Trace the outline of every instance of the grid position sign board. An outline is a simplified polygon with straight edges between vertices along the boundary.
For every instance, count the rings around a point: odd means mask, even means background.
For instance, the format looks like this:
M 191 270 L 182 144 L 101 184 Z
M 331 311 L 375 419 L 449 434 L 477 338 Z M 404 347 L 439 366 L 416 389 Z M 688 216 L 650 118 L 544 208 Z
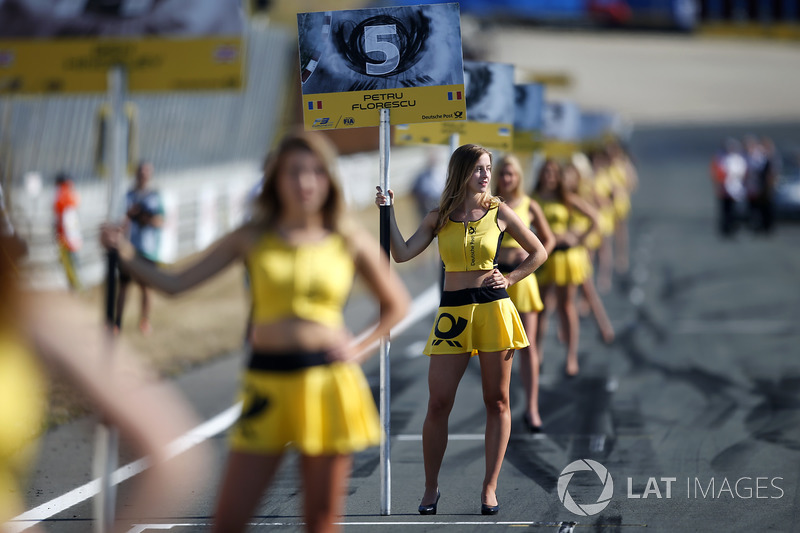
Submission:
M 448 144 L 450 135 L 458 134 L 460 143 L 468 142 L 505 150 L 512 149 L 514 114 L 514 67 L 510 64 L 491 62 L 465 61 L 464 66 L 468 120 L 460 122 L 449 122 L 422 124 L 411 124 L 398 126 L 396 142 L 400 144 Z
M 129 90 L 136 91 L 237 89 L 242 86 L 244 17 L 240 0 L 0 0 L 0 94 L 105 92 L 107 83 L 107 73 L 113 66 L 122 65 L 127 70 Z
M 298 14 L 298 29 L 303 106 L 305 128 L 315 130 L 378 126 L 381 109 L 391 109 L 390 119 L 392 124 L 460 120 L 466 119 L 459 8 L 457 3 L 305 13 Z

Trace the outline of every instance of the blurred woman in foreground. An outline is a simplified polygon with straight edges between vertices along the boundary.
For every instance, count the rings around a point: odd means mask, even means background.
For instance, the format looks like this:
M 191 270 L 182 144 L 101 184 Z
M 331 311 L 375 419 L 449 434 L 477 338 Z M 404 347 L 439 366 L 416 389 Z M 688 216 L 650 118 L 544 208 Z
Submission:
M 199 261 L 179 271 L 165 271 L 138 258 L 118 227 L 105 227 L 101 235 L 106 246 L 118 250 L 123 265 L 155 289 L 174 295 L 199 285 L 236 262 L 244 262 L 248 269 L 252 302 L 250 333 L 251 352 L 241 388 L 243 411 L 231 434 L 231 449 L 215 513 L 214 532 L 242 532 L 273 477 L 288 446 L 301 453 L 300 469 L 305 494 L 304 513 L 307 531 L 324 532 L 339 530 L 333 522 L 343 511 L 352 453 L 379 443 L 381 437 L 377 411 L 360 364 L 370 353 L 370 347 L 405 315 L 410 299 L 403 285 L 389 270 L 388 260 L 372 237 L 345 221 L 343 197 L 335 175 L 336 151 L 320 134 L 301 132 L 287 136 L 265 163 L 265 179 L 253 219 L 216 242 Z M 373 329 L 355 341 L 345 327 L 343 312 L 356 273 L 362 278 L 383 311 Z
M 176 512 L 187 487 L 194 489 L 202 485 L 207 451 L 201 446 L 172 459 L 166 446 L 197 424 L 188 406 L 171 387 L 155 382 L 120 341 L 112 340 L 93 314 L 69 296 L 25 294 L 19 288 L 18 262 L 25 246 L 14 235 L 0 235 L 0 531 L 6 530 L 2 524 L 25 510 L 23 486 L 28 469 L 35 459 L 36 443 L 45 428 L 48 377 L 54 383 L 65 378 L 90 402 L 104 421 L 118 427 L 122 437 L 139 454 L 149 457 L 150 467 L 135 482 L 134 492 L 126 502 L 124 514 L 138 520 L 155 515 L 168 516 Z M 132 523 L 119 516 L 114 531 L 128 531 Z

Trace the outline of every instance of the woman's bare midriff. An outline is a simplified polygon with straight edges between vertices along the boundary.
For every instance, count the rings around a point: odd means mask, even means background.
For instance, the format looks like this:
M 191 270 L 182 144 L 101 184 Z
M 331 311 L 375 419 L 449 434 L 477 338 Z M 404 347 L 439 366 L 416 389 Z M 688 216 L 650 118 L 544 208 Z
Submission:
M 349 332 L 344 328 L 334 328 L 318 323 L 300 319 L 292 318 L 273 323 L 253 324 L 251 331 L 251 344 L 254 351 L 269 352 L 309 352 L 327 350 L 341 345 L 349 340 Z
M 484 270 L 480 271 L 454 271 L 445 273 L 444 288 L 445 291 L 453 291 L 471 288 L 478 288 L 482 287 L 485 279 L 491 276 L 493 270 Z

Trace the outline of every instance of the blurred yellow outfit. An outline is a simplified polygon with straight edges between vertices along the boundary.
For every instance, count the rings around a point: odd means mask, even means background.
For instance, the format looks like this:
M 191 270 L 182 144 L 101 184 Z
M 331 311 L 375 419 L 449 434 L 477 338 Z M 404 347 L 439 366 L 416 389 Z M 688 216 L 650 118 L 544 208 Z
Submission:
M 628 190 L 628 184 L 625 169 L 621 163 L 615 162 L 610 165 L 609 170 L 609 175 L 615 187 L 614 191 L 614 210 L 616 220 L 625 220 L 629 214 L 631 207 L 630 196 Z
M 469 353 L 473 356 L 480 352 L 493 352 L 526 347 L 529 343 L 517 311 L 506 290 L 481 287 L 443 292 L 436 318 L 423 353 L 428 355 Z M 489 271 L 496 267 L 495 261 L 503 234 L 498 225 L 497 219 L 499 210 L 497 204 L 493 204 L 479 220 L 464 222 L 449 220 L 437 235 L 439 251 L 447 272 L 466 271 Z
M 328 363 L 324 352 L 303 353 L 267 353 L 253 352 L 250 358 L 241 389 L 242 415 L 231 433 L 231 445 L 234 451 L 273 454 L 281 453 L 286 447 L 292 447 L 307 455 L 348 454 L 379 443 L 381 433 L 377 409 L 361 367 L 353 363 Z M 292 318 L 299 318 L 338 329 L 344 326 L 342 311 L 351 289 L 355 267 L 345 239 L 341 234 L 331 234 L 321 241 L 296 246 L 288 244 L 274 232 L 264 236 L 247 257 L 253 302 L 252 319 L 254 324 L 273 323 Z
M 612 179 L 608 169 L 599 169 L 595 174 L 594 179 L 595 190 L 598 197 L 601 199 L 602 203 L 598 213 L 599 230 L 604 237 L 614 234 L 614 229 L 616 214 L 614 203 L 614 187 Z
M 519 312 L 540 312 L 545 308 L 541 299 L 538 283 L 535 275 L 531 275 L 524 278 L 508 288 L 507 291 L 512 301 Z M 528 228 L 532 222 L 530 214 L 530 210 L 531 198 L 525 195 L 514 209 L 515 212 Z M 521 246 L 514 238 L 505 234 L 500 246 L 506 248 L 521 248 Z M 499 263 L 498 268 L 505 276 L 519 265 Z
M 554 284 L 561 286 L 582 284 L 585 279 L 586 271 L 586 250 L 583 246 L 563 247 L 557 245 L 543 265 L 535 272 L 540 285 Z M 541 206 L 547 221 L 556 237 L 568 232 L 571 213 L 569 208 L 562 202 L 555 200 L 543 200 L 539 198 L 535 198 Z
M 23 342 L 12 332 L 0 330 L 0 524 L 24 511 L 24 491 L 20 486 L 21 481 L 26 473 L 36 451 L 36 441 L 43 427 L 46 402 L 46 393 L 45 382 L 37 364 Z

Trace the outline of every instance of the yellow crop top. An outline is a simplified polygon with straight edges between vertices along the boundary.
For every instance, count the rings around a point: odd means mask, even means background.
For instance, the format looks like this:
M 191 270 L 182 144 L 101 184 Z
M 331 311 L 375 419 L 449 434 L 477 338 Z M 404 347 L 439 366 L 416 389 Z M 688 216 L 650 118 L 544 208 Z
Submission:
M 492 270 L 496 265 L 496 257 L 503 235 L 499 228 L 497 219 L 499 211 L 498 205 L 493 205 L 482 218 L 475 221 L 461 222 L 449 220 L 438 234 L 438 244 L 439 252 L 447 272 Z
M 570 217 L 570 211 L 565 204 L 557 200 L 544 200 L 537 198 L 546 219 L 552 231 L 556 235 L 560 235 L 568 232 L 568 225 Z
M 254 324 L 275 322 L 289 318 L 298 318 L 340 328 L 344 323 L 342 311 L 351 290 L 355 269 L 353 259 L 343 236 L 334 233 L 320 241 L 296 246 L 287 243 L 275 233 L 269 233 L 263 237 L 249 254 L 246 261 L 250 279 L 252 298 L 252 320 Z
M 532 222 L 530 211 L 531 198 L 527 195 L 523 195 L 520 202 L 513 210 L 528 227 Z M 514 248 L 521 248 L 522 246 L 510 235 L 505 235 L 501 243 L 501 247 Z

